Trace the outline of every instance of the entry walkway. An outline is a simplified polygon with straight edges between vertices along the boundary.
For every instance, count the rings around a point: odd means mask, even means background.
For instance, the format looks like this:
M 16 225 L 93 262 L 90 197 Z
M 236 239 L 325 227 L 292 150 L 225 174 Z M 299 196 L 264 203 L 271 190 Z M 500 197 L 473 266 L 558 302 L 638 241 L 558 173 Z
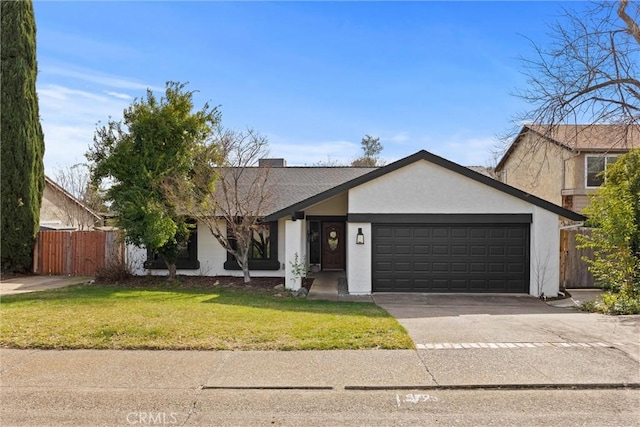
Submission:
M 311 300 L 347 301 L 360 302 L 373 302 L 371 295 L 349 295 L 346 289 L 340 292 L 340 282 L 343 281 L 346 285 L 346 277 L 344 271 L 339 271 L 337 272 L 323 272 L 313 273 L 311 276 L 314 280 L 308 295 L 307 298 Z

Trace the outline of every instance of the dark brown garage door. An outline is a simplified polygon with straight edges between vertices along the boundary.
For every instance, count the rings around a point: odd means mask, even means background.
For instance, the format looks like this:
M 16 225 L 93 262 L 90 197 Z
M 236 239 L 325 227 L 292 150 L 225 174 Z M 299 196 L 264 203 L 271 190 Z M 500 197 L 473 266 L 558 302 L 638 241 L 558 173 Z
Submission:
M 529 293 L 529 224 L 487 225 L 481 224 L 463 225 L 373 224 L 373 257 L 372 288 L 374 292 L 486 292 Z

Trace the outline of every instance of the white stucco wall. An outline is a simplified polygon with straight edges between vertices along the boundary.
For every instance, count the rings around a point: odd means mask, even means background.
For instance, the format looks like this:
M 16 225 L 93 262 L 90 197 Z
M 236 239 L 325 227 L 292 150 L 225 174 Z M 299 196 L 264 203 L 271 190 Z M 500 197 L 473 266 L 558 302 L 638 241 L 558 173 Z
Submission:
M 531 213 L 533 208 L 531 204 L 459 174 L 426 161 L 419 161 L 368 182 L 349 191 L 349 213 Z
M 372 235 L 370 223 L 347 223 L 346 238 L 347 243 L 346 252 L 346 258 L 349 293 L 357 295 L 362 294 L 371 294 L 372 250 L 371 241 Z M 356 244 L 356 239 L 358 228 L 362 228 L 363 235 L 365 236 L 365 245 L 360 245 Z
M 285 242 L 285 252 L 284 256 L 285 272 L 285 287 L 295 290 L 300 289 L 302 283 L 301 276 L 295 275 L 292 270 L 295 263 L 306 265 L 306 221 L 302 220 L 291 221 L 291 219 L 287 219 L 284 226 Z
M 200 269 L 178 269 L 176 274 L 188 276 L 222 276 L 243 277 L 242 270 L 225 270 L 223 266 L 227 258 L 227 252 L 218 242 L 210 231 L 207 226 L 199 223 L 197 226 L 198 238 L 198 259 L 200 263 Z M 251 270 L 251 277 L 284 277 L 284 270 L 282 266 L 285 249 L 284 220 L 278 221 L 278 259 L 281 264 L 280 270 Z M 149 270 L 143 268 L 143 263 L 146 259 L 146 249 L 128 245 L 127 252 L 131 258 L 136 260 L 136 266 L 132 269 L 134 275 L 154 275 L 163 276 L 168 274 L 167 269 L 153 269 Z
M 530 295 L 539 296 L 543 293 L 548 297 L 556 297 L 559 289 L 560 275 L 560 265 L 559 256 L 560 240 L 558 224 L 558 216 L 535 205 L 534 210 L 534 219 L 530 233 L 531 245 L 530 258 L 531 256 L 530 271 Z
M 390 214 L 388 213 L 425 214 L 449 213 L 454 214 L 531 214 L 533 219 L 531 226 L 530 294 L 539 296 L 538 287 L 548 296 L 556 296 L 559 285 L 559 232 L 557 215 L 503 192 L 427 161 L 419 161 L 349 190 L 349 213 Z M 348 251 L 348 280 L 350 293 L 366 294 L 371 292 L 371 228 L 365 228 L 365 224 L 349 224 Z M 365 244 L 359 247 L 355 246 L 355 234 L 359 226 L 367 230 Z M 354 257 L 355 252 L 362 253 L 362 257 Z M 544 262 L 544 274 L 540 273 Z

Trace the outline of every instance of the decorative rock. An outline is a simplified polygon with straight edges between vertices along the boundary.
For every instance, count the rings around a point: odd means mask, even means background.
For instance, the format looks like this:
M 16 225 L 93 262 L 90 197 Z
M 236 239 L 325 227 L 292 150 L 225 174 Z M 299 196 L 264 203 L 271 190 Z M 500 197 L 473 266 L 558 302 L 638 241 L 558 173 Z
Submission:
M 305 288 L 303 287 L 295 291 L 292 291 L 292 295 L 295 297 L 306 297 L 308 293 L 308 290 Z
M 284 284 L 279 284 L 273 287 L 275 288 L 272 289 L 279 291 L 284 290 L 285 288 Z

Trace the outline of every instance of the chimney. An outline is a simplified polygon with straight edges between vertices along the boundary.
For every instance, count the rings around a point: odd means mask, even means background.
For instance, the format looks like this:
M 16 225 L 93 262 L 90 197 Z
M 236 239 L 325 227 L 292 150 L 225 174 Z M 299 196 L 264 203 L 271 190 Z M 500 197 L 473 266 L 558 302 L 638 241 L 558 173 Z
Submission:
M 284 158 L 261 158 L 263 159 L 259 159 L 259 167 L 286 167 L 286 162 Z

